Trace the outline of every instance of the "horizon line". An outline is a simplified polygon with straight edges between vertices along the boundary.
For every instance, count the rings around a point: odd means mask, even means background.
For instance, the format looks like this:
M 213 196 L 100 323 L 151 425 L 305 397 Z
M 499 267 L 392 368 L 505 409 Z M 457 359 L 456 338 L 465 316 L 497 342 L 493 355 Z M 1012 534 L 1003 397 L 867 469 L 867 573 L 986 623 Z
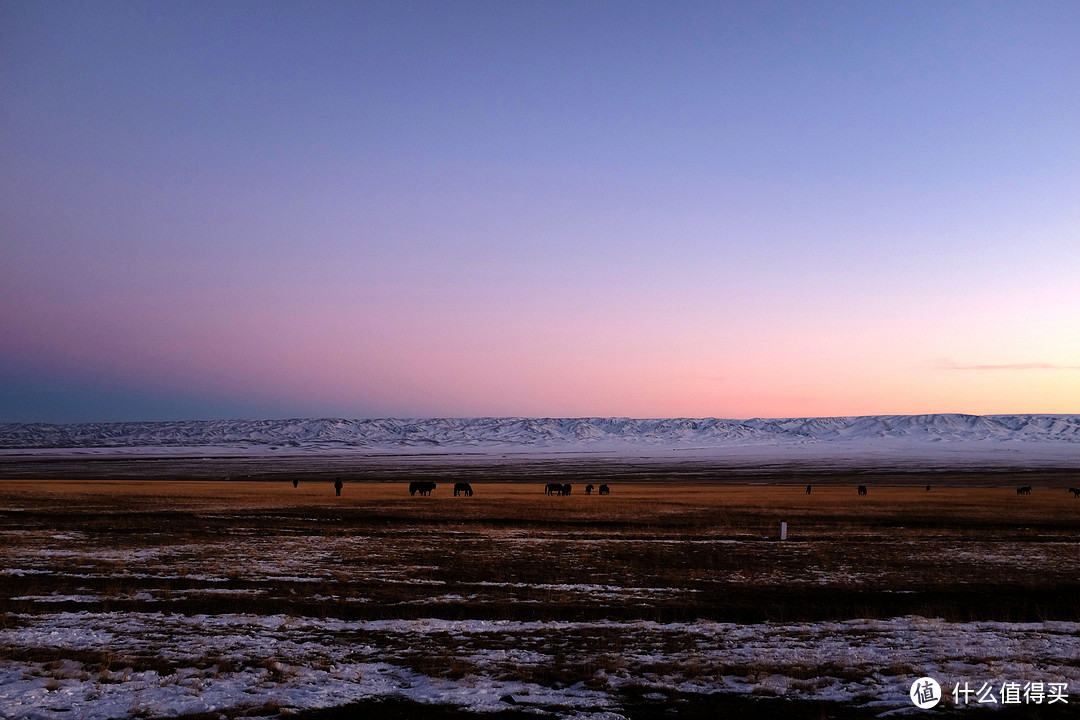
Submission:
M 310 421 L 374 422 L 382 421 L 409 422 L 441 420 L 466 421 L 493 420 L 609 420 L 646 421 L 677 421 L 681 420 L 700 421 L 719 420 L 735 422 L 872 418 L 958 417 L 992 418 L 997 417 L 1080 417 L 1080 413 L 1001 412 L 997 413 L 932 412 L 928 413 L 883 413 L 840 415 L 774 416 L 773 417 L 757 416 L 742 418 L 706 416 L 635 417 L 619 415 L 547 416 L 512 415 L 486 415 L 464 416 L 439 415 L 425 416 L 377 416 L 373 417 L 313 416 L 246 418 L 241 417 L 208 419 L 200 418 L 161 420 L 112 420 L 65 422 L 33 421 L 0 421 L 0 425 L 39 425 L 62 426 L 139 424 L 268 422 L 272 423 Z

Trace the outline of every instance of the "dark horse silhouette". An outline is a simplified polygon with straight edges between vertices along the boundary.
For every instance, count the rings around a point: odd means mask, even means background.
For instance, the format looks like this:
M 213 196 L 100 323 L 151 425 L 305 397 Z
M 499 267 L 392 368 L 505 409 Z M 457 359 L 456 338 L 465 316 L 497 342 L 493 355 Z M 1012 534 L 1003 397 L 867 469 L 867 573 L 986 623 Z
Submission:
M 571 494 L 572 486 L 571 484 L 548 483 L 545 487 L 545 494 L 562 496 Z
M 1032 486 L 1023 486 L 1017 488 L 1017 495 L 1031 495 Z
M 588 484 L 585 489 L 586 495 L 591 495 L 592 491 L 594 488 L 593 484 Z
M 428 481 L 412 481 L 409 486 L 410 497 L 418 493 L 422 496 L 428 496 L 436 487 L 436 483 Z
M 1073 494 L 1074 496 L 1075 497 L 1080 498 L 1080 488 L 1069 488 L 1069 492 Z
M 470 497 L 474 494 L 470 483 L 460 482 L 455 484 L 454 489 L 454 495 L 455 497 L 460 495 Z
M 812 491 L 812 486 L 808 484 L 806 487 L 805 493 L 809 495 Z
M 866 486 L 862 485 L 858 486 L 858 495 L 862 496 L 867 495 L 867 490 Z
M 610 487 L 606 484 L 601 484 L 598 489 L 598 494 L 602 495 L 606 495 L 610 494 Z
M 334 484 L 335 491 L 337 496 L 340 496 L 343 485 L 342 479 L 337 478 Z

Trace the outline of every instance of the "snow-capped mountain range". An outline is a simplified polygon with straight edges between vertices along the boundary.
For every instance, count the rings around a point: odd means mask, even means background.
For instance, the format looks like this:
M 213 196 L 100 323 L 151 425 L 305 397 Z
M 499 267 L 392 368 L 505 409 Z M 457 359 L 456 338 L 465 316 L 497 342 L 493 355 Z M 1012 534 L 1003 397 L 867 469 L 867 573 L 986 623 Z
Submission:
M 830 444 L 880 444 L 974 443 L 996 445 L 1054 446 L 1064 451 L 1080 453 L 1080 415 L 995 415 L 933 414 L 738 420 L 724 419 L 532 418 L 410 419 L 325 419 L 147 422 L 64 424 L 0 424 L 0 449 L 9 450 L 136 448 L 218 448 L 317 451 L 438 451 L 442 449 L 474 449 L 480 451 L 612 451 L 642 449 L 695 449 Z

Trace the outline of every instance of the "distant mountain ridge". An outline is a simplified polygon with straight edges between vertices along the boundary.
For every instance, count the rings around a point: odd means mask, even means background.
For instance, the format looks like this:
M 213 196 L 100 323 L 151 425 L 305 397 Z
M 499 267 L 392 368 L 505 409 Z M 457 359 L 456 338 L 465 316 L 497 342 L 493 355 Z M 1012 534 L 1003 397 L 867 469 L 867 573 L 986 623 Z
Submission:
M 979 442 L 1015 442 L 1068 445 L 1080 443 L 1080 415 L 999 415 L 932 414 L 737 420 L 725 419 L 534 418 L 324 419 L 144 422 L 60 424 L 0 423 L 0 449 L 183 447 L 267 447 L 339 450 L 408 450 L 445 448 L 579 450 L 643 447 L 724 447 L 750 445 L 823 443 L 842 441 Z

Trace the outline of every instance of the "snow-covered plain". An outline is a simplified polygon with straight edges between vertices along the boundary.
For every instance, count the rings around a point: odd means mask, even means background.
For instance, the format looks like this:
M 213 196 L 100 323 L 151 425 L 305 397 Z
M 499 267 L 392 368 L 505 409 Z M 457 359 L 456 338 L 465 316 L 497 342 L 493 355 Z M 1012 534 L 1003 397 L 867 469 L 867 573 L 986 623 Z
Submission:
M 450 703 L 479 713 L 513 707 L 537 707 L 575 718 L 619 718 L 617 692 L 627 686 L 666 693 L 734 692 L 859 703 L 882 712 L 912 708 L 908 693 L 913 678 L 928 676 L 977 688 L 987 681 L 998 687 L 1006 682 L 1080 685 L 1080 623 L 954 623 L 920 617 L 835 622 L 737 624 L 702 621 L 675 623 L 643 621 L 552 622 L 420 620 L 353 621 L 273 615 L 186 615 L 151 613 L 52 613 L 14 616 L 0 632 L 0 643 L 46 654 L 94 659 L 0 663 L 0 716 L 11 719 L 55 717 L 56 712 L 89 720 L 273 708 L 274 712 L 341 705 L 355 700 L 400 696 L 427 703 Z M 416 649 L 431 638 L 454 656 L 459 666 L 454 677 L 432 678 L 417 670 Z M 522 681 L 530 672 L 541 674 L 555 663 L 595 667 L 590 680 L 567 685 Z M 591 637 L 619 637 L 620 653 L 593 652 L 582 639 Z M 106 656 L 125 659 L 115 671 L 95 659 Z
M 846 703 L 872 715 L 913 710 L 907 691 L 915 677 L 932 676 L 946 686 L 1015 683 L 1055 683 L 1075 704 L 1080 687 L 1080 623 L 1072 621 L 1018 622 L 948 620 L 914 613 L 925 599 L 892 604 L 909 610 L 873 618 L 788 621 L 653 620 L 669 607 L 694 607 L 704 612 L 720 597 L 747 591 L 789 593 L 796 603 L 818 589 L 862 592 L 867 599 L 927 597 L 927 578 L 952 589 L 999 578 L 1015 586 L 1029 569 L 1052 588 L 1072 581 L 1080 554 L 1074 534 L 1056 525 L 998 533 L 948 528 L 878 530 L 821 523 L 799 540 L 781 543 L 750 530 L 662 531 L 460 525 L 457 519 L 421 524 L 356 524 L 319 516 L 313 508 L 278 518 L 233 506 L 187 510 L 168 520 L 117 517 L 120 530 L 80 528 L 79 515 L 63 511 L 50 521 L 42 507 L 3 510 L 0 600 L 12 610 L 0 615 L 0 717 L 7 719 L 172 717 L 200 712 L 219 717 L 284 716 L 300 710 L 395 698 L 477 712 L 541 710 L 552 717 L 615 720 L 627 714 L 627 698 L 652 696 L 659 706 L 676 697 L 717 694 Z M 593 619 L 568 620 L 583 606 L 600 609 Z M 503 617 L 533 607 L 544 620 Z M 695 558 L 677 575 L 671 569 L 686 555 Z M 1070 510 L 1072 498 L 1063 493 L 1053 501 Z M 288 498 L 290 483 L 271 483 Z M 407 507 L 430 508 L 433 497 Z M 544 503 L 566 500 L 535 494 Z

